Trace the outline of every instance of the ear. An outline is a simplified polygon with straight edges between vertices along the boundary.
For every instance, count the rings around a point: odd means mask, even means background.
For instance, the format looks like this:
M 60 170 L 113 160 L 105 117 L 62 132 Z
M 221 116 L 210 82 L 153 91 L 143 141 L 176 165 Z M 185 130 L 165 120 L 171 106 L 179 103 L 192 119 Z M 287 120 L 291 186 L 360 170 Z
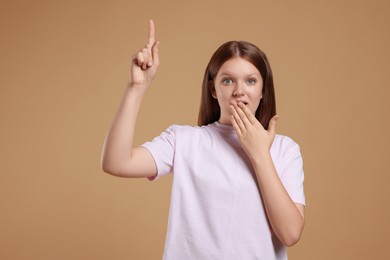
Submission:
M 210 81 L 209 84 L 209 88 L 212 96 L 216 99 L 217 99 L 216 91 L 215 88 L 214 81 Z
M 217 94 L 216 96 L 215 88 L 212 88 L 211 93 L 214 98 L 217 99 Z

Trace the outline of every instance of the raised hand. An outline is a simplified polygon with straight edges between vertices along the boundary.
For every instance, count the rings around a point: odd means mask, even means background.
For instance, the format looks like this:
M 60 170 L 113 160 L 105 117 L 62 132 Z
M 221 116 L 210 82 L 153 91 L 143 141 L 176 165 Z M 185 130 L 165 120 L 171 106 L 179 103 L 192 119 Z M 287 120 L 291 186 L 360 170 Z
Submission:
M 147 88 L 151 83 L 156 74 L 159 64 L 159 60 L 158 51 L 159 41 L 155 41 L 155 28 L 153 20 L 149 20 L 149 28 L 148 41 L 147 45 L 132 57 L 132 61 L 130 71 L 130 86 L 135 87 L 142 87 Z
M 268 130 L 265 130 L 261 124 L 251 112 L 243 103 L 240 102 L 236 105 L 232 105 L 231 108 L 232 113 L 231 120 L 233 126 L 236 132 L 242 147 L 245 151 L 251 160 L 255 160 L 261 157 L 265 153 L 269 152 L 272 144 L 275 137 L 276 123 L 279 117 L 278 115 L 273 116 L 270 121 Z

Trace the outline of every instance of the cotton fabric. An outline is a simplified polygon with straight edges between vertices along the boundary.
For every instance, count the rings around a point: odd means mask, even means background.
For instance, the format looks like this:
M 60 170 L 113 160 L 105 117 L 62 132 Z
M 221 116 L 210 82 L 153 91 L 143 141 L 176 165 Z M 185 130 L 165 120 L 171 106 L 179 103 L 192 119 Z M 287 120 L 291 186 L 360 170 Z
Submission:
M 169 173 L 173 174 L 172 190 L 166 241 L 163 259 L 171 260 L 196 259 L 206 260 L 211 259 L 226 260 L 249 259 L 287 259 L 286 247 L 281 243 L 272 231 L 263 205 L 255 174 L 250 161 L 241 146 L 233 127 L 215 122 L 206 126 L 183 126 L 173 125 L 150 142 L 146 142 L 143 146 L 149 150 L 155 161 L 158 170 L 156 179 Z M 293 202 L 305 205 L 305 199 L 303 185 L 304 179 L 303 164 L 299 146 L 291 138 L 281 135 L 276 135 L 270 151 L 277 172 L 282 182 Z

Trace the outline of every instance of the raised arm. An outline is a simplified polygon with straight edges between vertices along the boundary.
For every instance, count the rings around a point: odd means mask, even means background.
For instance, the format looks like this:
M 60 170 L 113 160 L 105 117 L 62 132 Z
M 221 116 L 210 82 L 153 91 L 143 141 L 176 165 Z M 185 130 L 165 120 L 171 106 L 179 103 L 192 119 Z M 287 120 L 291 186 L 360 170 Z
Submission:
M 101 164 L 103 171 L 116 176 L 125 177 L 150 177 L 156 175 L 157 169 L 152 156 L 146 148 L 142 147 L 133 148 L 133 142 L 135 126 L 138 113 L 144 96 L 148 88 L 151 84 L 156 74 L 159 63 L 158 48 L 159 42 L 155 40 L 155 30 L 154 23 L 151 19 L 149 22 L 149 33 L 147 45 L 132 57 L 130 72 L 130 78 L 123 97 L 122 101 L 103 144 L 101 159 Z

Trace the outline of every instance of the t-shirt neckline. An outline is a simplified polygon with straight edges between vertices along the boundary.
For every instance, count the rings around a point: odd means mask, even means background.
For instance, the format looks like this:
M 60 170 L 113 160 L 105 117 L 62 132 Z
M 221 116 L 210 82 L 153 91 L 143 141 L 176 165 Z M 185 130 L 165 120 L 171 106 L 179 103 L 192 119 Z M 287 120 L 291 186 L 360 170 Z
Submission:
M 220 129 L 224 132 L 231 134 L 234 134 L 235 132 L 234 127 L 231 125 L 229 125 L 223 124 L 217 121 L 216 120 L 213 124 L 216 128 Z

